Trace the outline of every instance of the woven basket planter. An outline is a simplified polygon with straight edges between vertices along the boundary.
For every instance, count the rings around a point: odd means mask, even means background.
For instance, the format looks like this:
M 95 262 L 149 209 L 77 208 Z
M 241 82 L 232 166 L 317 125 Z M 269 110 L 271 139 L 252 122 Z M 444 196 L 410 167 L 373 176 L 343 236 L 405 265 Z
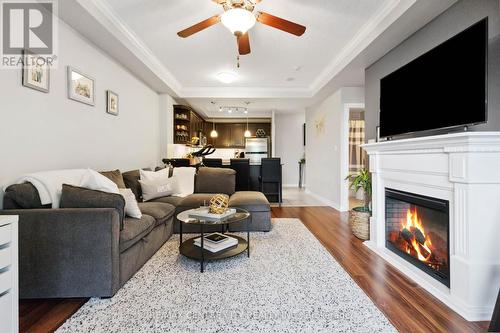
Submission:
M 365 207 L 357 207 L 352 209 L 349 213 L 349 224 L 351 228 L 353 234 L 358 238 L 362 240 L 368 240 L 370 231 L 370 220 L 371 212 L 363 208 Z

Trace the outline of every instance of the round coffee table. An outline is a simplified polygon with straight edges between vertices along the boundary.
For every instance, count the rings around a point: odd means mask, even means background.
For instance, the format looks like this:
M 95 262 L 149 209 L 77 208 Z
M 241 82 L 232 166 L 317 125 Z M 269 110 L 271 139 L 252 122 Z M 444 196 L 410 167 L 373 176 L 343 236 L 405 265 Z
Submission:
M 189 215 L 195 211 L 195 209 L 185 211 L 178 214 L 177 217 L 180 223 L 180 244 L 179 249 L 180 253 L 189 258 L 199 260 L 202 274 L 204 271 L 204 265 L 205 261 L 223 259 L 235 256 L 247 251 L 247 256 L 250 257 L 250 229 L 251 215 L 247 210 L 239 208 L 233 208 L 237 210 L 235 215 L 225 220 L 216 222 L 206 221 L 189 217 Z M 230 235 L 230 237 L 237 239 L 238 243 L 237 245 L 222 251 L 214 253 L 204 249 L 204 238 L 205 234 L 204 227 L 212 225 L 219 226 L 221 227 L 221 233 L 225 234 L 228 229 L 229 224 L 244 221 L 246 219 L 247 239 L 234 235 Z M 184 223 L 198 225 L 200 226 L 201 239 L 201 247 L 194 245 L 195 239 L 200 238 L 200 237 L 193 237 L 183 242 L 183 230 L 182 226 Z

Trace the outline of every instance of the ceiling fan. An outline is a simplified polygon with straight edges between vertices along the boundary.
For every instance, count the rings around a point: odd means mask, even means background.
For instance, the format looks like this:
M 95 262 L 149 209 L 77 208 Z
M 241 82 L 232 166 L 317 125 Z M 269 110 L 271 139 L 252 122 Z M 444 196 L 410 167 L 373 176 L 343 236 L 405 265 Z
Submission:
M 214 2 L 223 6 L 224 13 L 211 17 L 177 33 L 179 37 L 185 38 L 210 27 L 220 22 L 232 32 L 236 36 L 240 55 L 245 55 L 251 53 L 249 36 L 248 31 L 258 22 L 297 36 L 303 35 L 306 31 L 306 27 L 290 21 L 262 12 L 253 13 L 256 4 L 260 3 L 263 0 L 211 0 Z

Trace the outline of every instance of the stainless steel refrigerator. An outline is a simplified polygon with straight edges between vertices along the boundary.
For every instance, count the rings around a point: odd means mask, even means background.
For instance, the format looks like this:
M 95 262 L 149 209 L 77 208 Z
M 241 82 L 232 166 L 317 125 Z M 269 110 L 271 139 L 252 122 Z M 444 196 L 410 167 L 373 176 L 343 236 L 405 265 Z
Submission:
M 246 138 L 245 151 L 245 156 L 250 159 L 250 164 L 257 165 L 261 164 L 261 159 L 270 157 L 270 142 L 269 138 Z

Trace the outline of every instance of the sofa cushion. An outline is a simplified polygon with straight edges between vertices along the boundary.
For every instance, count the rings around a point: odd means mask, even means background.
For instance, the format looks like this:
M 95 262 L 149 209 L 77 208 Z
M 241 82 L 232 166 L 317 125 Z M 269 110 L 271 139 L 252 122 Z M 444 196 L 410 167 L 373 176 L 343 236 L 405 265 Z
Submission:
M 197 208 L 205 204 L 208 205 L 210 200 L 215 194 L 213 193 L 209 194 L 205 193 L 195 193 L 183 198 L 183 199 L 178 207 L 178 208 L 182 208 L 183 210 L 193 208 Z
M 117 169 L 118 170 L 110 171 L 105 171 L 99 172 L 99 173 L 113 181 L 118 187 L 119 188 L 126 188 L 123 177 L 121 171 Z
M 230 197 L 229 204 L 230 207 L 236 207 L 245 209 L 251 212 L 265 212 L 270 211 L 270 206 L 269 202 L 263 193 L 259 192 L 251 191 L 239 191 L 234 194 Z
M 155 225 L 155 219 L 151 216 L 143 214 L 141 219 L 127 218 L 124 219 L 124 227 L 120 234 L 120 252 L 124 252 L 135 244 L 152 231 Z
M 199 169 L 195 182 L 195 193 L 220 193 L 224 194 L 231 195 L 235 192 L 235 185 L 236 173 L 234 170 L 225 168 L 216 168 L 204 167 Z
M 60 204 L 60 208 L 114 208 L 118 211 L 120 218 L 120 230 L 123 230 L 123 224 L 125 204 L 125 200 L 121 194 L 110 193 L 64 184 L 63 183 Z
M 25 183 L 21 184 L 15 184 L 10 186 L 6 188 L 3 201 L 3 209 L 33 209 L 50 208 L 53 206 L 50 204 L 46 205 L 42 205 L 37 189 L 30 183 Z
M 171 196 L 165 196 L 167 197 L 163 197 L 151 200 L 150 202 L 158 202 L 167 203 L 172 205 L 176 207 L 180 206 L 181 202 L 185 199 L 183 197 Z
M 154 217 L 156 221 L 155 226 L 165 223 L 169 219 L 174 215 L 175 209 L 173 205 L 167 203 L 157 202 L 142 202 L 144 203 L 139 203 L 139 207 L 142 213 L 150 216 Z

